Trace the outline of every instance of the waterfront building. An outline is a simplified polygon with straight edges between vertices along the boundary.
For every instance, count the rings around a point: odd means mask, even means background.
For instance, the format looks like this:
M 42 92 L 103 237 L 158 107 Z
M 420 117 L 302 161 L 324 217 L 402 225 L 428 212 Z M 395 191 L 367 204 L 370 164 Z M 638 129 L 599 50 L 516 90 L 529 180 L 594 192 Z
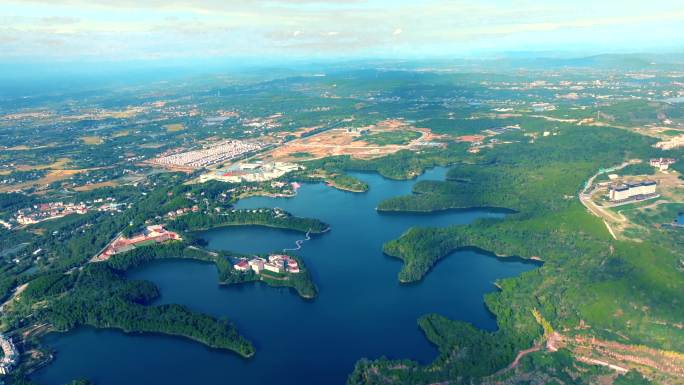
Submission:
M 285 269 L 284 264 L 280 264 L 271 262 L 268 262 L 264 264 L 264 269 L 273 272 L 280 273 L 284 273 Z
M 149 225 L 144 231 L 129 238 L 122 236 L 115 238 L 105 249 L 102 253 L 94 258 L 93 261 L 103 261 L 108 259 L 113 255 L 129 251 L 135 249 L 136 245 L 149 242 L 160 243 L 172 240 L 182 240 L 182 237 L 178 234 L 174 232 L 166 230 L 162 225 Z
M 234 265 L 234 269 L 238 271 L 248 271 L 251 269 L 250 265 L 248 261 L 243 259 Z
M 7 337 L 0 333 L 0 347 L 3 352 L 3 356 L 0 360 L 0 375 L 4 375 L 9 374 L 19 361 L 19 354 L 11 338 Z
M 286 273 L 296 274 L 301 272 L 298 262 L 290 256 L 278 254 L 273 254 L 266 259 L 259 257 L 255 257 L 249 260 L 245 259 L 241 259 L 237 263 L 233 265 L 235 270 L 245 272 L 251 270 L 260 275 L 264 270 L 281 274 Z
M 249 264 L 251 268 L 256 274 L 260 274 L 264 269 L 265 261 L 263 258 L 255 258 L 251 260 L 250 259 Z

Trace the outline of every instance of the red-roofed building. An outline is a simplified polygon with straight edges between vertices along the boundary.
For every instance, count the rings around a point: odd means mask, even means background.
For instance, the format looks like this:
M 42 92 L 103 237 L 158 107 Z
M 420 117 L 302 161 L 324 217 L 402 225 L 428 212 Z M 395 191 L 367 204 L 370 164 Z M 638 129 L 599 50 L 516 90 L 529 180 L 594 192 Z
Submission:
M 234 269 L 238 271 L 247 271 L 251 269 L 251 267 L 248 261 L 246 260 L 242 260 L 234 265 Z

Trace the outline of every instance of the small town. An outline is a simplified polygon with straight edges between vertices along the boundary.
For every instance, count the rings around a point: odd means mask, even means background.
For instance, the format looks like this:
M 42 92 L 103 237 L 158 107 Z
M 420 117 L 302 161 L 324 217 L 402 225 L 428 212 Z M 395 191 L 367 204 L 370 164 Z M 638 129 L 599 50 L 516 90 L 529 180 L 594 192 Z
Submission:
M 65 204 L 61 202 L 56 202 L 52 203 L 47 203 L 36 205 L 31 208 L 29 208 L 17 211 L 16 222 L 21 225 L 25 225 L 34 224 L 42 221 L 60 218 L 72 214 L 85 214 L 89 211 L 84 203 L 69 203 Z
M 149 162 L 162 166 L 181 167 L 192 169 L 198 169 L 222 162 L 232 160 L 244 154 L 256 151 L 262 149 L 263 145 L 257 142 L 248 142 L 237 140 L 226 140 L 200 150 L 189 151 L 172 154 L 155 158 Z
M 76 203 L 53 202 L 37 204 L 30 207 L 18 210 L 15 215 L 7 224 L 11 227 L 13 223 L 20 225 L 29 225 L 48 220 L 58 219 L 71 214 L 87 214 L 90 210 L 119 212 L 121 208 L 122 204 L 117 203 L 115 198 L 102 198 L 91 201 L 80 202 Z
M 264 270 L 280 274 L 288 273 L 295 274 L 300 273 L 298 262 L 290 256 L 278 254 L 269 255 L 268 259 L 254 256 L 252 259 L 243 258 L 233 266 L 236 271 L 246 272 L 251 270 L 260 275 Z

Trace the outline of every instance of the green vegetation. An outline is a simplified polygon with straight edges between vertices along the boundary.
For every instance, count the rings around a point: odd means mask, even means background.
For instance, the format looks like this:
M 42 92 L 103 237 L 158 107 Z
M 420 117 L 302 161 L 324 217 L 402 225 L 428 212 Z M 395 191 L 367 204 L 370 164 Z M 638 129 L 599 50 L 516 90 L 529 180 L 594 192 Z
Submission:
M 684 203 L 666 202 L 659 204 L 654 207 L 647 207 L 651 202 L 645 202 L 639 205 L 631 205 L 620 207 L 617 211 L 628 219 L 632 224 L 636 225 L 625 230 L 625 235 L 634 239 L 648 239 L 657 244 L 672 250 L 678 250 L 684 242 L 684 231 L 679 227 L 671 226 L 680 214 L 684 213 Z
M 614 174 L 618 175 L 622 177 L 626 176 L 649 175 L 655 175 L 656 169 L 646 162 L 641 163 L 629 165 L 621 169 L 611 173 L 605 173 L 598 176 L 595 181 L 597 182 L 606 181 L 609 179 L 608 176 L 610 174 Z
M 172 242 L 162 245 L 140 247 L 128 252 L 112 256 L 107 262 L 111 267 L 119 271 L 124 272 L 152 261 L 163 259 L 189 259 L 214 263 L 218 271 L 218 283 L 224 285 L 239 284 L 249 282 L 262 281 L 273 287 L 289 287 L 295 290 L 302 298 L 309 299 L 316 297 L 317 290 L 309 273 L 301 259 L 295 256 L 290 256 L 298 261 L 300 268 L 300 273 L 279 275 L 265 271 L 259 276 L 252 271 L 242 272 L 234 270 L 233 265 L 242 256 L 224 252 L 210 252 L 194 246 L 189 246 L 183 242 Z
M 368 171 L 377 172 L 386 178 L 395 179 L 411 179 L 423 173 L 425 169 L 437 166 L 445 166 L 466 161 L 467 157 L 466 151 L 467 145 L 463 143 L 452 143 L 445 149 L 432 148 L 422 151 L 419 157 L 408 149 L 380 158 L 368 160 L 360 160 L 345 156 L 332 157 L 302 163 L 309 169 L 321 168 L 332 173 L 343 173 L 347 171 Z
M 51 273 L 39 277 L 31 281 L 22 294 L 23 298 L 29 301 L 36 301 L 46 297 L 58 295 L 65 292 L 71 288 L 77 275 L 74 274 Z
M 330 177 L 329 180 L 335 188 L 347 191 L 356 192 L 363 192 L 368 191 L 368 184 L 352 176 L 345 174 L 337 174 Z
M 599 168 L 611 166 L 632 158 L 649 158 L 652 140 L 620 130 L 608 128 L 573 127 L 533 144 L 509 144 L 485 153 L 479 164 L 454 166 L 449 172 L 446 181 L 428 181 L 417 183 L 411 196 L 388 199 L 379 205 L 380 210 L 425 211 L 474 207 L 503 207 L 517 210 L 504 220 L 480 220 L 470 225 L 441 228 L 412 228 L 396 240 L 387 243 L 383 251 L 405 261 L 398 278 L 404 283 L 421 279 L 437 260 L 462 247 L 476 247 L 499 255 L 542 258 L 544 265 L 538 269 L 497 283 L 502 291 L 484 296 L 487 306 L 497 317 L 499 330 L 493 333 L 479 331 L 459 321 L 450 321 L 434 314 L 418 321 L 426 336 L 441 349 L 437 360 L 425 367 L 412 363 L 383 360 L 359 363 L 349 383 L 372 383 L 386 376 L 398 383 L 435 382 L 458 378 L 465 381 L 495 372 L 511 362 L 517 351 L 529 348 L 543 333 L 533 316 L 534 309 L 556 329 L 571 330 L 582 320 L 593 326 L 586 332 L 602 338 L 678 351 L 684 350 L 684 340 L 674 324 L 684 316 L 683 307 L 676 305 L 683 302 L 684 278 L 676 268 L 682 249 L 670 249 L 650 241 L 637 244 L 612 240 L 601 221 L 587 213 L 577 200 L 577 194 L 584 181 Z M 658 319 L 661 326 L 653 327 L 652 319 Z M 615 336 L 613 330 L 620 330 L 623 337 Z M 395 369 L 401 363 L 406 369 Z
M 294 152 L 296 153 L 292 153 L 291 156 L 298 159 L 302 159 L 309 158 L 313 157 L 313 154 L 306 152 Z
M 231 226 L 256 225 L 286 229 L 303 232 L 320 233 L 327 229 L 328 225 L 317 219 L 295 217 L 290 214 L 278 209 L 250 209 L 246 210 L 231 210 L 221 213 L 203 214 L 205 213 L 190 213 L 180 217 L 169 224 L 173 228 L 182 231 L 191 231 L 204 230 L 221 226 Z
M 521 360 L 518 368 L 513 372 L 509 372 L 503 375 L 495 376 L 491 378 L 511 384 L 525 383 L 525 378 L 533 377 L 541 381 L 546 384 L 563 384 L 594 385 L 599 376 L 606 378 L 612 375 L 608 369 L 594 365 L 588 365 L 574 360 L 571 352 L 562 349 L 555 352 L 537 352 L 527 355 Z
M 632 370 L 622 375 L 617 377 L 613 385 L 648 385 L 653 384 L 645 378 L 638 372 L 634 370 Z
M 668 136 L 676 136 L 684 134 L 684 131 L 674 130 L 666 130 L 661 133 Z
M 133 333 L 162 333 L 192 339 L 211 347 L 232 350 L 243 356 L 248 357 L 254 355 L 254 349 L 250 342 L 244 339 L 231 324 L 223 320 L 218 320 L 206 315 L 194 312 L 183 306 L 175 305 L 147 306 L 147 304 L 159 295 L 157 288 L 149 282 L 127 280 L 118 272 L 105 263 L 88 264 L 81 271 L 73 272 L 76 276 L 61 283 L 54 290 L 55 284 L 49 285 L 49 281 L 60 282 L 53 277 L 32 282 L 28 287 L 37 286 L 31 291 L 35 295 L 23 297 L 17 307 L 27 312 L 33 310 L 34 314 L 25 316 L 35 319 L 33 321 L 49 323 L 57 331 L 66 331 L 82 325 L 104 328 L 114 328 Z M 60 295 L 68 289 L 70 295 Z M 36 293 L 43 293 L 43 297 L 36 297 Z
M 659 121 L 659 116 L 667 116 L 673 118 L 678 118 L 682 116 L 681 109 L 675 105 L 667 103 L 640 99 L 638 100 L 623 101 L 607 106 L 603 106 L 599 109 L 601 113 L 601 121 L 606 121 L 611 124 L 622 126 L 634 127 L 650 123 Z
M 382 132 L 376 132 L 365 135 L 355 139 L 358 141 L 363 141 L 369 144 L 378 146 L 397 145 L 405 145 L 416 139 L 420 138 L 422 134 L 415 131 L 386 131 Z

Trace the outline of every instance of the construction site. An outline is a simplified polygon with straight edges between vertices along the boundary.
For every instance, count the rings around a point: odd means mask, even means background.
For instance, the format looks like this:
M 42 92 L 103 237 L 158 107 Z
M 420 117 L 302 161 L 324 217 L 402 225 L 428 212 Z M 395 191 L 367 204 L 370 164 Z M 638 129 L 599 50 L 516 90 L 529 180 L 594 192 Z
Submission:
M 440 146 L 444 145 L 439 140 L 441 136 L 433 134 L 428 128 L 418 128 L 401 119 L 388 119 L 373 125 L 357 128 L 350 127 L 344 128 L 335 128 L 311 135 L 302 134 L 299 138 L 292 140 L 265 154 L 264 158 L 282 162 L 290 162 L 299 160 L 316 159 L 332 156 L 347 155 L 361 159 L 367 159 L 379 157 L 406 149 L 418 149 L 428 146 Z M 378 134 L 395 136 L 380 145 L 372 137 Z M 418 133 L 414 136 L 402 134 L 407 132 Z

